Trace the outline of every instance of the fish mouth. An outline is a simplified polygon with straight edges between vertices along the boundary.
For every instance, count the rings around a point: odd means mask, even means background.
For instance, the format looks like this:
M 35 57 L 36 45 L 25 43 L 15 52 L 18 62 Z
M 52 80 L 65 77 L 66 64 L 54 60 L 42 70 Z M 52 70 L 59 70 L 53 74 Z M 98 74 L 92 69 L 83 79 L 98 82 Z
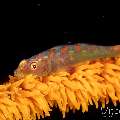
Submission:
M 19 79 L 23 79 L 25 77 L 23 73 L 18 69 L 14 71 L 14 76 L 18 78 Z
M 25 59 L 21 61 L 18 67 L 14 72 L 14 76 L 20 79 L 24 78 L 25 76 L 23 72 L 23 68 L 27 61 Z

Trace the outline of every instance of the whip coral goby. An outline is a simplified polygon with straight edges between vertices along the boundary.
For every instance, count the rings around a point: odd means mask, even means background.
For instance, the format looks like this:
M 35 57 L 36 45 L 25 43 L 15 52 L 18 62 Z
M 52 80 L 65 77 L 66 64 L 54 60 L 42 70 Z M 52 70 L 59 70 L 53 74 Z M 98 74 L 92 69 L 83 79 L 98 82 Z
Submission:
M 69 70 L 69 68 L 73 68 L 74 70 L 74 65 L 83 61 L 93 59 L 109 57 L 113 57 L 119 54 L 120 52 L 120 46 L 100 46 L 85 44 L 76 44 L 74 45 L 70 45 L 58 46 L 50 49 L 46 51 L 32 57 L 28 59 L 22 61 L 19 66 L 15 72 L 15 75 L 20 77 L 24 76 L 28 74 L 34 74 L 40 76 L 46 76 L 61 69 L 65 69 L 65 68 Z
M 46 51 L 40 53 L 28 59 L 22 60 L 17 68 L 14 73 L 14 76 L 9 76 L 10 80 L 6 83 L 0 86 L 0 120 L 17 120 L 21 119 L 26 120 L 31 120 L 36 119 L 36 115 L 39 119 L 41 115 L 43 117 L 50 116 L 50 111 L 52 111 L 52 107 L 58 106 L 64 117 L 65 117 L 65 113 L 69 111 L 69 108 L 73 110 L 82 108 L 82 112 L 88 112 L 88 106 L 95 104 L 98 109 L 98 103 L 101 102 L 103 108 L 109 103 L 109 99 L 111 99 L 115 106 L 118 100 L 120 103 L 120 45 L 110 46 L 104 46 L 94 45 L 79 43 L 79 44 L 59 46 L 54 47 Z

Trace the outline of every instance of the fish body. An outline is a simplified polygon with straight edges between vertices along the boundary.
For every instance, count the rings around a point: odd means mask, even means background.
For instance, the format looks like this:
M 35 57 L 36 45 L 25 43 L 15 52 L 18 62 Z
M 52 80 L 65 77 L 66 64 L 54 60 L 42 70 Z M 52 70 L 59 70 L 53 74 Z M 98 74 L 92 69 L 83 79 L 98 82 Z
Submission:
M 103 46 L 90 44 L 78 43 L 76 44 L 70 45 L 66 45 L 56 46 L 52 48 L 42 52 L 36 55 L 31 57 L 32 58 L 26 59 L 21 61 L 18 67 L 15 71 L 15 76 L 19 77 L 23 77 L 28 74 L 34 74 L 40 76 L 46 76 L 53 72 L 54 72 L 63 68 L 69 68 L 73 65 L 78 64 L 76 63 L 82 62 L 88 60 L 93 60 L 98 58 L 113 57 L 119 55 L 120 55 L 120 45 L 110 46 Z

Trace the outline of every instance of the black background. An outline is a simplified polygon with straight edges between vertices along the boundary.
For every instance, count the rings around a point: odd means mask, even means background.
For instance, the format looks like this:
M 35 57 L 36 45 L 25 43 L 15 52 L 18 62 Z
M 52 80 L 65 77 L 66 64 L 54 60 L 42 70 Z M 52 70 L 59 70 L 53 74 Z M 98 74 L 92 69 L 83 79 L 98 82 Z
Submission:
M 58 5 L 57 6 L 49 2 L 43 3 L 39 1 L 32 0 L 32 3 L 26 3 L 18 3 L 14 10 L 9 9 L 4 13 L 2 17 L 1 28 L 0 51 L 0 80 L 1 84 L 6 81 L 8 81 L 8 75 L 13 75 L 13 72 L 17 67 L 20 61 L 25 58 L 28 58 L 40 52 L 57 45 L 67 44 L 74 43 L 89 43 L 103 45 L 113 45 L 120 44 L 120 23 L 119 14 L 116 13 L 116 11 L 111 11 L 113 10 L 114 4 L 113 7 L 108 5 L 102 6 L 98 3 L 93 5 L 92 3 L 84 4 L 85 5 L 75 3 L 67 4 L 70 2 L 61 4 L 62 3 L 53 3 Z M 71 110 L 67 115 L 65 120 L 109 120 L 111 119 L 118 120 L 119 114 L 111 118 L 108 117 L 103 119 L 100 109 L 96 110 L 94 106 L 90 106 L 89 112 L 85 113 L 86 114 L 81 113 L 81 110 L 76 112 L 75 115 Z M 51 112 L 51 117 L 44 118 L 47 120 L 62 120 L 62 116 L 58 109 L 54 109 L 52 113 Z M 105 7 L 108 12 L 103 11 Z M 11 5 L 11 9 L 13 7 L 12 3 L 7 6 Z M 109 106 L 113 107 L 112 103 L 110 103 Z M 119 108 L 119 104 L 118 106 L 115 108 Z M 109 10 L 110 7 L 112 10 Z

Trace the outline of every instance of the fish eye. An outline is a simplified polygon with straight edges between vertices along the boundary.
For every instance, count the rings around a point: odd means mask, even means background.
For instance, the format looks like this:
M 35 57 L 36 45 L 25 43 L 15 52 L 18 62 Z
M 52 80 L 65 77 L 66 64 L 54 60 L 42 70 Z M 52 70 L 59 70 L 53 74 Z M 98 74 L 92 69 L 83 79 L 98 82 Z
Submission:
M 30 67 L 31 67 L 32 70 L 36 70 L 37 66 L 37 62 L 32 62 Z

